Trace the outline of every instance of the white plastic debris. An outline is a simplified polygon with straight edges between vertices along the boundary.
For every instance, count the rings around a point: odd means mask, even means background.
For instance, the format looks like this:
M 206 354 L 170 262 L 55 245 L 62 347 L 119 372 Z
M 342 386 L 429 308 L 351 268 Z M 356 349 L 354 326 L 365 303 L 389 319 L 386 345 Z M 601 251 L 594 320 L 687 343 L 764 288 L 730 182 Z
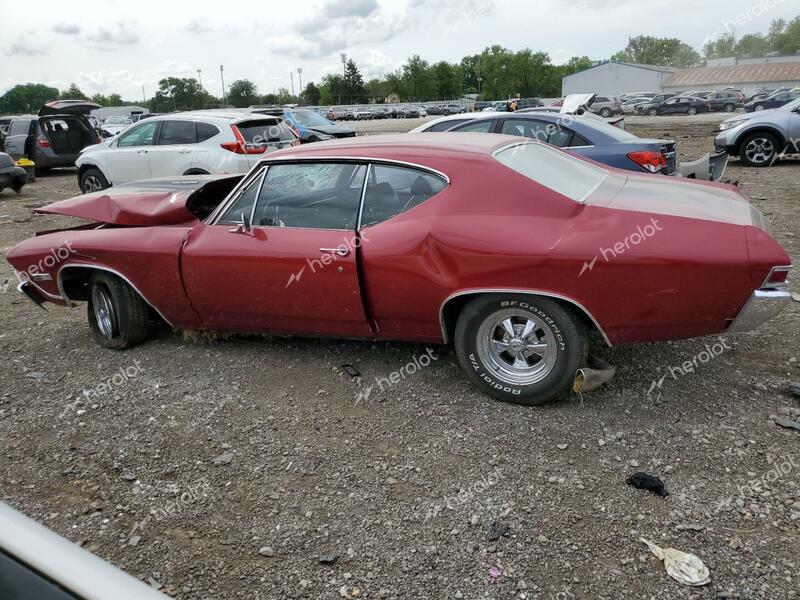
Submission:
M 683 552 L 672 548 L 663 549 L 643 538 L 639 539 L 646 544 L 655 556 L 664 562 L 665 569 L 670 576 L 677 581 L 683 584 L 691 586 L 702 586 L 710 583 L 710 574 L 708 569 L 700 559 L 693 554 Z

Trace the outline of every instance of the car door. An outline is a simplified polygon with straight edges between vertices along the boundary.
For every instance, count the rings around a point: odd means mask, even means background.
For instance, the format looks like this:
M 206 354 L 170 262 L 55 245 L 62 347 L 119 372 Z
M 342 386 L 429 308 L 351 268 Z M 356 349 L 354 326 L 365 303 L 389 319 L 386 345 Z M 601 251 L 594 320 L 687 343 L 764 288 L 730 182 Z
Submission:
M 28 143 L 35 135 L 35 130 L 32 120 L 23 118 L 12 120 L 10 124 L 9 129 L 4 145 L 4 151 L 11 156 L 12 159 L 17 160 L 25 156 L 33 159 L 34 157 L 28 155 L 33 152 L 32 143 Z
M 789 152 L 791 152 L 793 147 L 794 152 L 800 152 L 800 105 L 798 105 L 789 113 L 788 118 L 787 127 L 790 147 Z
M 254 171 L 215 215 L 192 230 L 182 251 L 182 275 L 188 296 L 206 325 L 214 329 L 256 332 L 274 332 L 362 337 L 373 334 L 364 310 L 356 260 L 357 250 L 361 242 L 356 229 L 367 164 L 320 160 L 274 163 Z
M 133 127 L 117 139 L 106 152 L 106 175 L 111 185 L 116 184 L 151 178 L 149 154 L 152 149 L 159 123 L 158 121 L 148 120 Z
M 197 138 L 196 133 L 196 125 L 193 120 L 162 120 L 154 145 L 148 149 L 150 176 L 154 178 L 161 177 L 177 176 L 182 175 L 191 169 L 196 151 Z

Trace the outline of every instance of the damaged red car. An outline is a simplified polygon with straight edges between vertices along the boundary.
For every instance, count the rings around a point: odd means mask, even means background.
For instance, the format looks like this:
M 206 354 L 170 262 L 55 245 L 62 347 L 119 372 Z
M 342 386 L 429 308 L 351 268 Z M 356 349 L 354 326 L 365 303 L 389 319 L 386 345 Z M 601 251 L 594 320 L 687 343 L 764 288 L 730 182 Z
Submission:
M 499 135 L 444 134 L 363 137 L 304 146 L 272 154 L 245 176 L 184 177 L 128 184 L 49 205 L 38 212 L 87 218 L 84 226 L 39 234 L 12 249 L 7 259 L 20 274 L 20 290 L 35 302 L 71 306 L 85 301 L 92 338 L 105 347 L 119 350 L 145 342 L 153 318 L 179 329 L 323 336 L 454 344 L 461 366 L 478 387 L 500 400 L 534 405 L 564 397 L 587 360 L 587 341 L 593 332 L 610 345 L 676 339 L 752 329 L 779 313 L 791 297 L 786 286 L 791 259 L 768 233 L 764 219 L 738 188 L 730 185 L 641 175 L 604 166 L 534 141 Z

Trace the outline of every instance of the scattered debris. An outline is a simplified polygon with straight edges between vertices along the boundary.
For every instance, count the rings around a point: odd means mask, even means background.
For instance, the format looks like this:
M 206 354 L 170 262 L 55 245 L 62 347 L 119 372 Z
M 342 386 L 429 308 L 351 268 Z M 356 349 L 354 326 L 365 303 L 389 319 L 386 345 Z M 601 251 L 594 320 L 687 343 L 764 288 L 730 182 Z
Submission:
M 129 537 L 128 544 L 130 546 L 135 547 L 138 545 L 141 540 L 141 536 L 137 535 L 136 535 Z
M 491 526 L 489 530 L 488 539 L 490 541 L 497 541 L 508 533 L 509 529 L 509 525 L 503 522 L 495 521 Z
M 796 396 L 800 397 L 800 383 L 792 383 L 789 385 L 789 389 L 790 393 Z
M 775 423 L 780 426 L 786 428 L 790 429 L 794 429 L 800 431 L 800 421 L 796 421 L 785 417 L 775 415 L 771 417 Z
M 676 526 L 676 530 L 683 531 L 694 531 L 699 532 L 704 530 L 705 526 L 701 524 L 680 524 Z
M 489 573 L 489 577 L 493 579 L 496 579 L 502 575 L 502 571 L 498 566 L 494 565 L 490 568 Z
M 791 296 L 794 301 L 799 302 L 800 302 L 800 294 L 796 293 L 792 293 Z
M 215 465 L 227 465 L 231 463 L 234 457 L 234 453 L 225 453 L 214 458 L 211 462 Z
M 651 551 L 658 559 L 663 561 L 667 573 L 674 579 L 683 584 L 691 586 L 702 586 L 710 583 L 710 575 L 708 569 L 698 557 L 693 554 L 683 552 L 672 548 L 663 549 L 643 538 L 639 539 L 648 546 Z
M 163 585 L 152 577 L 149 577 L 147 581 L 148 584 L 153 588 L 157 590 L 160 590 L 163 586 Z
M 360 376 L 360 372 L 356 369 L 355 370 L 354 366 L 348 363 L 343 365 L 341 367 L 349 376 L 353 378 L 358 377 Z
M 272 547 L 266 546 L 259 549 L 258 552 L 261 556 L 268 557 L 270 557 L 274 556 L 274 551 Z
M 338 558 L 339 557 L 333 554 L 329 554 L 327 555 L 321 555 L 319 558 L 319 562 L 322 564 L 334 564 L 337 560 Z
M 593 355 L 589 355 L 587 362 L 588 368 L 578 369 L 572 389 L 581 396 L 583 392 L 588 392 L 593 390 L 612 380 L 618 368 Z
M 640 489 L 650 491 L 657 494 L 663 498 L 667 497 L 669 494 L 663 481 L 657 477 L 643 472 L 637 472 L 626 480 L 627 484 Z

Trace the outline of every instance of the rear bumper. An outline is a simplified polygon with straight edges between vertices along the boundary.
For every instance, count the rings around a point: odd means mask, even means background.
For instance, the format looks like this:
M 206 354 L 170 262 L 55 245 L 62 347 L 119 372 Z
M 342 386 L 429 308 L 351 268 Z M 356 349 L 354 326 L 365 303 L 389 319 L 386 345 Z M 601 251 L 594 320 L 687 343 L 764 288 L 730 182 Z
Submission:
M 755 290 L 744 306 L 728 328 L 727 332 L 734 333 L 752 331 L 779 314 L 791 300 L 791 295 L 788 289 L 777 288 L 773 289 L 763 289 Z

